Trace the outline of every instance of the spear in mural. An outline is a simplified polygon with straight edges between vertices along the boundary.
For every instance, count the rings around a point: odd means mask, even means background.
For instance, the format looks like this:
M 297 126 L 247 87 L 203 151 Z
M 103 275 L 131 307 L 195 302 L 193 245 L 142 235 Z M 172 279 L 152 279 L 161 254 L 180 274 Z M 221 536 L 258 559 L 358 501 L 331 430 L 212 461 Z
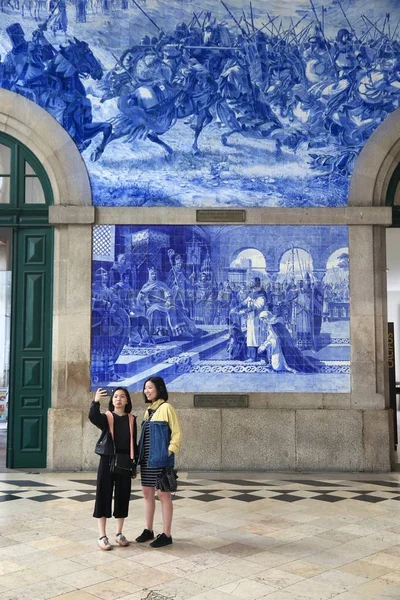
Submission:
M 254 27 L 255 31 L 251 34 L 250 38 L 252 38 L 260 32 L 269 27 L 278 17 L 273 17 L 273 18 L 269 20 L 267 24 L 262 23 L 262 27 L 260 28 L 258 28 Z M 271 30 L 269 28 L 268 31 L 271 35 L 273 34 Z
M 197 15 L 194 11 L 193 13 L 193 17 L 195 21 L 197 21 L 198 24 L 201 29 L 201 24 L 199 19 L 204 11 L 201 11 L 199 15 Z
M 341 0 L 337 0 L 342 13 L 345 19 L 348 24 L 351 31 L 356 41 L 360 43 L 360 41 L 357 35 L 355 30 L 350 21 L 340 1 Z
M 384 33 L 384 31 L 380 30 L 369 18 L 364 15 L 362 15 L 363 20 L 368 22 L 382 37 L 387 37 L 387 34 Z
M 308 12 L 300 19 L 294 25 L 292 17 L 290 20 L 291 22 L 291 28 L 290 26 L 286 32 L 285 37 L 287 40 L 290 34 L 297 44 L 298 42 L 298 33 L 297 35 L 296 29 L 301 22 L 308 16 Z
M 115 60 L 118 65 L 125 71 L 131 80 L 131 81 L 135 81 L 128 69 L 125 67 L 121 60 L 117 58 L 115 54 L 112 51 L 111 54 Z M 138 45 L 137 47 L 139 47 Z
M 360 38 L 360 42 L 362 43 L 366 39 L 372 28 L 372 26 L 370 26 L 362 35 Z
M 302 31 L 298 34 L 299 41 L 300 45 L 302 43 L 309 32 L 313 25 L 313 23 L 309 23 L 308 25 L 304 27 Z
M 157 30 L 161 32 L 162 30 L 155 22 L 146 12 L 136 1 L 137 0 L 132 0 L 133 4 L 144 14 L 151 23 L 155 26 Z
M 313 25 L 313 23 L 310 23 L 302 29 L 298 35 L 299 45 L 302 44 L 305 38 L 309 32 Z
M 318 28 L 320 31 L 323 38 L 326 49 L 333 67 L 336 75 L 337 80 L 339 77 L 337 66 L 332 56 L 328 42 L 321 27 L 321 24 L 313 2 L 313 0 L 309 0 L 317 23 Z
M 235 17 L 229 8 L 225 3 L 223 0 L 220 0 L 222 5 L 223 5 L 226 10 L 240 30 L 245 37 L 248 38 L 249 36 L 246 31 L 240 24 L 240 23 Z
M 247 28 L 248 35 L 249 37 L 251 33 L 250 29 L 250 25 L 247 20 L 246 15 L 243 9 L 242 14 L 243 20 Z
M 392 36 L 392 40 L 394 40 L 396 36 L 396 34 L 400 24 L 400 18 L 399 20 L 394 31 Z
M 177 294 L 179 294 L 181 298 L 182 306 L 185 311 L 188 311 L 185 307 L 185 302 L 180 288 L 179 285 L 176 272 L 175 267 L 172 261 L 172 257 L 175 255 L 175 251 L 173 249 L 169 249 L 167 253 L 171 267 L 175 284 L 177 289 Z
M 383 28 L 382 26 L 382 31 L 385 32 L 386 25 L 388 22 L 388 14 L 387 12 L 384 19 Z
M 47 27 L 53 17 L 56 10 L 57 10 L 61 0 L 58 0 L 54 5 L 51 11 L 46 19 L 43 23 L 38 24 L 36 31 L 40 31 L 42 32 L 47 30 Z
M 299 45 L 299 41 L 297 35 L 296 28 L 301 21 L 302 19 L 295 24 L 294 25 L 293 20 L 291 17 L 291 28 L 287 31 L 289 32 L 287 33 L 292 35 L 292 37 L 296 43 L 296 45 Z
M 275 29 L 277 35 L 279 36 L 279 31 L 274 22 L 275 21 L 277 17 L 274 20 L 273 18 L 272 25 L 273 29 Z M 268 12 L 266 13 L 268 18 L 268 19 L 272 19 L 271 18 Z

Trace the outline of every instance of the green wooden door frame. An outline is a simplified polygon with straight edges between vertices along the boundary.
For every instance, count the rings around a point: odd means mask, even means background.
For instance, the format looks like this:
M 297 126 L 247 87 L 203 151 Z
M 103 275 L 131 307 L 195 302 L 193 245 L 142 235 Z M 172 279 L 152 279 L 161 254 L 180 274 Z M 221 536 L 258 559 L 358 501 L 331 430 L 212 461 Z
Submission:
M 9 190 L 9 202 L 0 206 L 0 227 L 13 228 L 12 302 L 11 307 L 11 340 L 9 394 L 9 423 L 7 441 L 7 468 L 40 468 L 46 466 L 47 448 L 47 415 L 51 397 L 51 357 L 53 273 L 53 229 L 48 223 L 48 206 L 54 202 L 50 182 L 41 164 L 27 148 L 11 137 L 0 133 L 0 144 L 8 148 L 10 155 L 9 172 L 0 174 L 4 178 L 8 178 Z M 29 190 L 39 192 L 40 203 L 29 203 Z

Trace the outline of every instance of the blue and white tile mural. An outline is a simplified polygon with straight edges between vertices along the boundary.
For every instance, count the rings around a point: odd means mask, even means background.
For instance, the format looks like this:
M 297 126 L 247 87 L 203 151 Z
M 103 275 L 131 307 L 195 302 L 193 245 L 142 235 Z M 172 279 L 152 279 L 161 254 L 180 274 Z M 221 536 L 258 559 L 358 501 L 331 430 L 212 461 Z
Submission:
M 344 226 L 201 226 L 103 225 L 94 227 L 93 248 L 91 387 L 112 386 L 119 382 L 132 390 L 141 390 L 145 379 L 156 374 L 164 376 L 171 390 L 183 392 L 252 391 L 283 391 L 348 392 L 350 388 L 349 287 L 348 229 Z
M 400 2 L 396 0 L 146 0 L 0 0 L 0 85 L 40 104 L 65 127 L 82 153 L 91 176 L 95 205 L 162 206 L 339 206 L 347 203 L 349 180 L 358 154 L 373 131 L 400 103 Z

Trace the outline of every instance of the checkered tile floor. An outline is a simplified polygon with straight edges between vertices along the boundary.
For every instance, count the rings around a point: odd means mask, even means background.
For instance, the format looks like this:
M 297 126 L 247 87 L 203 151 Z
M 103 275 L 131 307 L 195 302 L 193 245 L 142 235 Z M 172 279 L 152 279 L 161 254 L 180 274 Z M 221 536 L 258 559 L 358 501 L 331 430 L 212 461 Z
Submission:
M 329 600 L 400 600 L 400 473 L 378 474 L 331 474 L 179 473 L 179 488 L 174 501 L 173 544 L 158 550 L 134 541 L 143 528 L 143 502 L 139 479 L 133 482 L 129 514 L 123 532 L 131 542 L 128 547 L 119 547 L 114 540 L 115 519 L 108 520 L 107 529 L 113 552 L 102 552 L 97 546 L 97 522 L 92 516 L 96 484 L 94 473 L 26 473 L 13 471 L 0 474 L 0 600 Z M 157 502 L 154 526 L 156 535 L 162 531 L 161 508 Z
M 268 498 L 272 500 L 291 503 L 307 499 L 331 503 L 352 500 L 369 503 L 377 503 L 392 500 L 400 501 L 400 482 L 386 481 L 356 481 L 340 480 L 336 481 L 295 479 L 289 481 L 281 480 L 225 480 L 211 479 L 207 481 L 196 479 L 180 479 L 179 484 L 179 489 L 174 498 L 175 502 L 188 498 L 201 502 L 215 502 L 219 500 L 229 498 L 236 501 L 249 503 Z M 8 502 L 20 499 L 28 499 L 35 502 L 47 502 L 63 498 L 67 498 L 79 502 L 88 502 L 94 500 L 96 479 L 69 479 L 69 483 L 77 485 L 74 490 L 66 489 L 29 479 L 9 480 L 0 479 L 0 502 Z M 141 500 L 142 496 L 139 481 L 134 481 L 132 488 L 131 500 Z

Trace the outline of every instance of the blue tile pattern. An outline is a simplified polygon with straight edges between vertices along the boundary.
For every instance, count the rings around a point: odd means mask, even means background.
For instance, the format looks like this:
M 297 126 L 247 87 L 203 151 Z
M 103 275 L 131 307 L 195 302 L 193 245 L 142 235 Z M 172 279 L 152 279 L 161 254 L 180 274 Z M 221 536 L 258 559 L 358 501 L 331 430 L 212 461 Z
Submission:
M 277 391 L 348 392 L 350 388 L 349 293 L 348 228 L 327 226 L 195 226 L 110 225 L 95 227 L 93 239 L 92 328 L 92 388 L 122 384 L 134 391 L 141 390 L 144 382 L 151 375 L 163 375 L 171 390 L 184 392 Z M 105 256 L 105 240 L 113 240 L 112 256 Z
M 20 94 L 44 107 L 71 134 L 89 169 L 95 205 L 122 206 L 341 206 L 347 203 L 350 176 L 362 147 L 379 124 L 400 105 L 400 51 L 399 32 L 400 4 L 397 0 L 293 0 L 283 3 L 270 0 L 191 1 L 163 0 L 50 0 L 47 4 L 39 0 L 3 0 L 0 5 L 0 86 Z

